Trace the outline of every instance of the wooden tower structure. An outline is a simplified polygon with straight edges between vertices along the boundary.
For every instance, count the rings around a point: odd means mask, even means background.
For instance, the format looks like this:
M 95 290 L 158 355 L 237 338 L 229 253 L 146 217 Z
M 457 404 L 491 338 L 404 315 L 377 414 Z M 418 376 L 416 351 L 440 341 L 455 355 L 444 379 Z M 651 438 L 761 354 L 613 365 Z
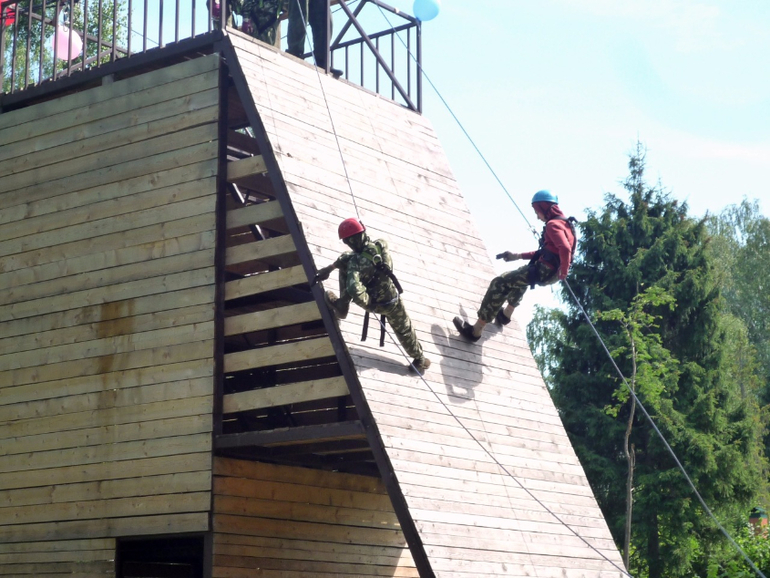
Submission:
M 520 330 L 514 324 L 472 346 L 458 339 L 450 322 L 462 304 L 477 304 L 494 272 L 436 135 L 423 116 L 239 33 L 213 32 L 192 41 L 58 81 L 27 99 L 22 92 L 0 116 L 0 492 L 0 575 L 47 577 L 61 576 L 318 577 L 619 577 L 622 561 Z M 316 268 L 330 263 L 344 248 L 335 237 L 337 224 L 357 211 L 373 237 L 388 238 L 408 310 L 432 364 L 423 381 L 409 373 L 395 342 L 360 341 L 362 316 L 357 310 L 338 323 L 324 305 L 322 286 L 311 284 Z

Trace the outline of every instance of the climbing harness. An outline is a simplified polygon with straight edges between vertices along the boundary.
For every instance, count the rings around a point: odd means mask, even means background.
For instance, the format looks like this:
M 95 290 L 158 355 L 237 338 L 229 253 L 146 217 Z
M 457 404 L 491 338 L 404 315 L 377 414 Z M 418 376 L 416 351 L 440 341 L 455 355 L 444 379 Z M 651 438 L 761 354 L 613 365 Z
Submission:
M 530 261 L 529 260 L 528 269 L 527 281 L 530 285 L 530 289 L 534 289 L 536 285 L 544 280 L 540 278 L 539 271 L 536 264 L 539 260 L 547 263 L 553 268 L 555 273 L 558 272 L 560 265 L 560 258 L 558 254 L 545 248 L 546 232 L 547 222 L 542 231 L 539 241 L 539 247 Z M 572 235 L 572 241 L 570 261 L 570 267 L 575 254 L 577 237 L 575 224 L 579 221 L 574 217 L 567 217 L 557 216 L 548 220 L 560 220 L 565 222 L 569 225 Z
M 390 306 L 396 303 L 403 292 L 403 288 L 392 270 L 382 258 L 382 246 L 377 240 L 371 244 L 376 248 L 376 252 L 372 252 L 368 246 L 360 254 L 371 261 L 378 273 L 375 279 L 375 282 L 382 275 L 387 276 L 394 285 L 398 293 L 396 297 L 385 303 L 378 303 L 377 306 Z M 381 329 L 379 343 L 380 347 L 384 347 L 386 330 L 386 323 L 387 319 L 385 315 L 381 315 L 380 320 Z M 370 311 L 366 310 L 363 323 L 361 341 L 366 341 L 367 337 L 370 315 Z

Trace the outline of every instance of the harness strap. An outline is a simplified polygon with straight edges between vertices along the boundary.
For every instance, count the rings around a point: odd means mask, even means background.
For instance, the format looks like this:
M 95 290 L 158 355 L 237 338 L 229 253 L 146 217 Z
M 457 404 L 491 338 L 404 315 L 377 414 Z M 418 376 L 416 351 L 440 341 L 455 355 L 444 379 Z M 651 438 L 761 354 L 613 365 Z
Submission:
M 385 343 L 386 329 L 386 325 L 387 319 L 385 315 L 381 315 L 380 333 L 379 346 L 383 348 Z M 370 312 L 366 311 L 364 318 L 363 326 L 362 331 L 361 341 L 366 341 L 368 334 L 368 328 L 369 324 Z

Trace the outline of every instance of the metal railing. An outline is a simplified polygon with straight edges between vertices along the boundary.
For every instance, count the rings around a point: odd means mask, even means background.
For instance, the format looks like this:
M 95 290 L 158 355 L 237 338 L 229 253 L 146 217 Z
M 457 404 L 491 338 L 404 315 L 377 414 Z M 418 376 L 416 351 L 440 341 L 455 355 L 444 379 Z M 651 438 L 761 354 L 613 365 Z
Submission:
M 242 0 L 227 0 L 220 5 L 219 0 L 0 0 L 0 94 L 10 94 L 144 52 L 208 33 L 219 27 L 220 17 L 231 26 L 245 28 L 242 16 L 231 8 L 241 5 Z M 421 77 L 419 65 L 421 57 L 420 22 L 377 0 L 327 0 L 329 18 L 326 39 L 332 29 L 341 30 L 327 48 L 327 70 L 340 68 L 347 79 L 417 111 L 421 111 Z M 281 20 L 285 19 L 289 0 L 283 0 Z M 276 42 L 286 48 L 285 38 Z

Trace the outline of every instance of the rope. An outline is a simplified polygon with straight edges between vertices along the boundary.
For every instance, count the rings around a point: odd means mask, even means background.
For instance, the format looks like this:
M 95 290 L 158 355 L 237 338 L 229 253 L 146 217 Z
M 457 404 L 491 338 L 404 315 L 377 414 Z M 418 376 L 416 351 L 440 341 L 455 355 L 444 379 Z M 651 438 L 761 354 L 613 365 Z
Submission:
M 565 278 L 563 282 L 568 290 L 583 316 L 597 338 L 615 370 L 631 394 L 647 420 L 658 436 L 670 454 L 703 508 L 712 519 L 722 533 L 738 551 L 756 574 L 762 578 L 766 578 L 764 574 L 759 570 L 740 546 L 729 534 L 713 513 L 697 489 L 689 475 L 664 436 L 621 371 L 611 354 L 603 339 L 600 335 Z
M 346 180 L 354 207 L 356 218 L 360 221 L 360 215 L 359 210 L 353 190 L 346 164 L 341 148 L 339 137 L 335 125 L 327 97 L 320 74 L 319 68 L 316 61 L 312 37 L 305 36 L 309 40 L 311 47 L 311 53 L 313 56 L 313 62 L 326 109 L 330 120 L 332 130 L 339 154 Z M 302 10 L 300 0 L 295 0 L 296 5 L 300 15 L 304 29 L 307 30 L 307 22 L 306 17 Z
M 720 531 L 736 549 L 756 574 L 762 578 L 767 578 L 756 566 L 740 546 L 729 534 L 708 506 L 670 445 L 638 397 L 629 384 L 612 357 L 605 343 L 579 301 L 568 282 L 564 279 L 564 284 L 603 348 L 618 374 L 640 408 L 648 422 L 659 437 L 679 468 L 701 505 Z M 388 23 L 394 35 L 397 36 L 406 49 L 409 55 L 466 137 L 503 190 L 514 205 L 532 232 L 537 238 L 537 232 L 501 180 L 435 85 L 392 25 L 386 14 L 379 8 L 382 15 Z M 568 528 L 574 532 L 568 525 L 564 524 Z M 424 383 L 428 383 L 422 378 Z
M 460 426 L 479 446 L 506 475 L 515 481 L 518 486 L 547 512 L 575 536 L 621 572 L 625 575 L 633 578 L 626 570 L 620 567 L 579 534 L 520 482 L 484 445 L 462 422 L 443 401 L 417 370 L 407 354 L 396 341 L 380 319 L 378 319 L 383 331 L 387 334 L 411 367 L 420 378 L 427 388 Z M 353 192 L 337 132 L 334 123 L 327 97 L 313 51 L 313 58 L 319 83 L 343 167 L 351 198 L 356 212 L 356 216 L 360 221 L 360 216 L 355 194 Z M 524 219 L 527 220 L 525 216 L 490 165 L 460 123 L 432 82 L 428 79 L 431 85 L 447 107 L 452 115 L 476 150 L 482 157 L 486 165 L 506 192 Z M 299 0 L 295 0 L 303 22 L 303 26 L 307 26 L 305 16 L 302 12 Z M 313 48 L 311 39 L 311 49 Z

